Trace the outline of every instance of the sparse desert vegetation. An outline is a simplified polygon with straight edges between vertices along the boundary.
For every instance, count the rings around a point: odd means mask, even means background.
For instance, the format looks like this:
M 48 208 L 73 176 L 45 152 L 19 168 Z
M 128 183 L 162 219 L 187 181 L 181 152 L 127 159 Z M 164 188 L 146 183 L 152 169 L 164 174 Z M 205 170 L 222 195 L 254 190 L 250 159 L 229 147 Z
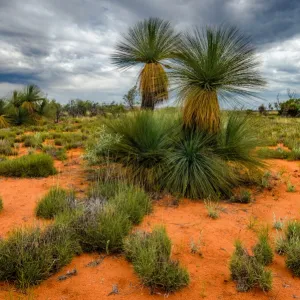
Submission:
M 247 37 L 234 27 L 200 28 L 184 34 L 177 32 L 169 22 L 154 17 L 137 23 L 129 30 L 117 44 L 111 60 L 118 69 L 142 66 L 138 76 L 139 83 L 124 96 L 128 107 L 121 104 L 100 104 L 78 99 L 63 105 L 47 98 L 40 88 L 32 84 L 14 91 L 5 99 L 0 99 L 0 261 L 1 299 L 12 294 L 18 296 L 30 289 L 36 299 L 63 297 L 66 288 L 80 298 L 92 299 L 119 294 L 125 299 L 152 299 L 153 295 L 163 294 L 173 299 L 197 299 L 205 295 L 209 299 L 272 299 L 285 299 L 292 293 L 283 286 L 288 282 L 295 296 L 299 295 L 300 257 L 299 193 L 300 173 L 300 123 L 295 112 L 299 101 L 287 101 L 278 106 L 278 114 L 269 114 L 263 106 L 256 112 L 243 110 L 220 111 L 221 96 L 234 103 L 234 97 L 254 97 L 257 90 L 266 84 L 259 72 L 254 48 Z M 168 99 L 171 85 L 183 106 L 154 109 L 158 104 Z M 141 99 L 141 110 L 133 104 L 137 93 Z M 93 295 L 85 289 L 92 286 Z

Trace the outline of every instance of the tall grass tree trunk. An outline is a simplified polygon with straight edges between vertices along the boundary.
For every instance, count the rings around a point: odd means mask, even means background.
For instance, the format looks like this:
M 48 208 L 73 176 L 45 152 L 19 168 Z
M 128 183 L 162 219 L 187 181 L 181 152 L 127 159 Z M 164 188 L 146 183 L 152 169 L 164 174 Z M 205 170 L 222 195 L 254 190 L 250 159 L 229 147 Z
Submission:
M 216 133 L 220 131 L 220 108 L 216 91 L 202 91 L 196 96 L 192 96 L 186 99 L 184 103 L 183 110 L 183 116 L 184 128 L 194 131 L 205 131 L 211 133 Z
M 266 83 L 260 74 L 258 67 L 259 63 L 255 54 L 255 50 L 248 37 L 241 34 L 237 28 L 222 26 L 218 27 L 208 27 L 202 30 L 197 28 L 191 33 L 187 33 L 182 39 L 176 56 L 173 60 L 172 68 L 170 74 L 177 88 L 179 99 L 183 103 L 184 126 L 190 128 L 208 131 L 212 133 L 216 133 L 220 131 L 220 109 L 218 100 L 225 101 L 228 103 L 236 103 L 243 99 L 250 99 L 256 96 L 256 89 L 263 87 Z
M 139 22 L 134 26 L 129 29 L 127 34 L 123 36 L 123 41 L 117 44 L 115 52 L 112 55 L 112 62 L 117 68 L 122 70 L 130 68 L 134 66 L 141 66 L 142 68 L 138 77 L 139 85 L 139 90 L 142 100 L 141 105 L 141 109 L 148 109 L 153 110 L 156 104 L 164 101 L 168 99 L 169 80 L 164 68 L 167 61 L 174 57 L 180 42 L 180 34 L 176 33 L 169 22 L 156 18 L 150 18 L 143 21 Z

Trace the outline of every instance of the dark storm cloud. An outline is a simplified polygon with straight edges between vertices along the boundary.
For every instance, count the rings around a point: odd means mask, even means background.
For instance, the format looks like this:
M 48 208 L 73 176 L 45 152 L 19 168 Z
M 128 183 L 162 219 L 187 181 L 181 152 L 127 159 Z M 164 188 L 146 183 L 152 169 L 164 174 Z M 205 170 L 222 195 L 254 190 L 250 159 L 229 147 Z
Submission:
M 65 101 L 73 97 L 79 97 L 102 101 L 120 101 L 124 92 L 136 82 L 136 70 L 120 73 L 111 66 L 109 56 L 116 42 L 127 28 L 137 21 L 150 16 L 155 16 L 170 20 L 179 31 L 195 26 L 214 25 L 225 23 L 234 24 L 250 35 L 257 46 L 262 64 L 262 72 L 270 83 L 264 95 L 268 99 L 274 98 L 274 94 L 295 87 L 300 75 L 300 31 L 298 19 L 300 14 L 300 4 L 298 0 L 163 0 L 101 0 L 25 0 L 0 0 L 0 96 L 15 84 L 31 82 L 38 84 L 52 97 Z

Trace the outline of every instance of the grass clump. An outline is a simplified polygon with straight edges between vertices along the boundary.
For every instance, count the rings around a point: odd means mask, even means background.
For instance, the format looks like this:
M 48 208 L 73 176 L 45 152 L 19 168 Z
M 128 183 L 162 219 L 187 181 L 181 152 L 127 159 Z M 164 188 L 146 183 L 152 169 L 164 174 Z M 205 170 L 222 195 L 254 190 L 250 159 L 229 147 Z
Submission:
M 254 255 L 258 262 L 265 266 L 271 264 L 274 256 L 273 251 L 269 243 L 269 235 L 267 227 L 259 233 L 259 240 L 258 242 L 253 249 Z
M 49 155 L 55 159 L 62 161 L 66 160 L 67 158 L 67 154 L 65 149 L 63 148 L 58 148 L 51 146 L 43 146 L 43 152 L 44 152 Z
M 287 185 L 287 192 L 295 192 L 296 190 L 295 186 L 290 182 L 288 182 Z
M 239 193 L 231 197 L 230 200 L 231 202 L 240 203 L 245 203 L 247 204 L 251 202 L 252 198 L 251 192 L 243 189 L 239 191 Z
M 240 241 L 236 241 L 235 246 L 235 250 L 231 258 L 230 263 L 231 278 L 237 283 L 236 287 L 238 291 L 243 292 L 249 291 L 251 289 L 256 287 L 261 289 L 264 291 L 269 291 L 272 287 L 272 273 L 264 268 L 264 265 L 259 262 L 255 256 L 250 256 L 246 249 L 245 249 Z
M 300 240 L 299 238 L 295 238 L 297 239 L 294 239 L 289 243 L 285 249 L 286 255 L 286 265 L 288 269 L 290 269 L 294 276 L 300 277 Z
M 210 199 L 205 199 L 204 202 L 206 208 L 208 213 L 208 216 L 213 219 L 215 219 L 219 218 L 219 212 L 220 210 L 219 203 L 218 201 L 214 201 Z
M 35 211 L 36 216 L 39 217 L 47 219 L 51 219 L 55 217 L 55 216 L 59 214 L 67 211 L 70 210 L 71 201 L 75 199 L 71 199 L 73 195 L 70 192 L 69 194 L 63 189 L 57 186 L 58 187 L 52 187 L 48 193 L 39 201 Z
M 284 225 L 284 221 L 281 219 L 276 219 L 276 217 L 274 213 L 273 214 L 273 228 L 277 230 L 281 230 L 280 231 L 282 230 Z
M 13 282 L 20 288 L 25 289 L 32 285 L 36 285 L 70 262 L 74 255 L 80 253 L 80 247 L 73 235 L 72 231 L 67 227 L 62 225 L 52 225 L 43 230 L 38 227 L 27 229 L 19 229 L 12 232 L 7 239 L 0 241 L 0 281 L 6 281 Z
M 130 235 L 124 242 L 124 248 L 127 259 L 133 263 L 134 269 L 135 271 L 141 279 L 143 284 L 151 288 L 152 292 L 157 289 L 167 292 L 173 292 L 189 284 L 189 276 L 187 271 L 179 265 L 178 261 L 174 261 L 170 259 L 171 251 L 171 242 L 167 235 L 165 228 L 161 227 L 156 227 L 152 233 L 138 232 Z
M 110 202 L 116 205 L 117 209 L 124 212 L 129 216 L 129 220 L 134 224 L 138 224 L 142 221 L 143 217 L 151 211 L 151 201 L 146 193 L 141 189 L 130 185 L 125 189 L 120 191 Z
M 120 252 L 122 249 L 123 238 L 128 234 L 132 226 L 127 215 L 123 211 L 118 211 L 114 205 L 104 204 L 100 201 L 96 200 L 91 202 L 81 211 L 70 217 L 67 221 L 74 230 L 78 240 L 84 252 L 106 251 L 107 253 Z
M 12 150 L 10 141 L 5 139 L 0 139 L 0 155 L 3 155 L 8 156 L 13 154 L 13 151 Z
M 4 176 L 13 177 L 46 177 L 56 174 L 56 170 L 53 164 L 53 159 L 49 155 L 45 154 L 29 154 L 19 158 L 2 161 L 0 163 L 0 175 Z

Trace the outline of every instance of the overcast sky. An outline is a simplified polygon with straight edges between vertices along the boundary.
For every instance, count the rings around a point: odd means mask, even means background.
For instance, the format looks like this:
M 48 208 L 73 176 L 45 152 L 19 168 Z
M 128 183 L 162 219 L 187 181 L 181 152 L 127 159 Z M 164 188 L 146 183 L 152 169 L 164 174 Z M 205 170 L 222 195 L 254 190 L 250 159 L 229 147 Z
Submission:
M 261 61 L 262 71 L 269 85 L 261 95 L 267 102 L 276 100 L 277 93 L 281 93 L 281 99 L 286 98 L 286 89 L 296 90 L 300 95 L 300 0 L 128 0 L 0 0 L 0 97 L 5 96 L 13 89 L 20 88 L 25 84 L 32 83 L 39 85 L 49 97 L 65 103 L 72 98 L 88 99 L 101 102 L 121 101 L 124 93 L 136 83 L 138 69 L 120 72 L 111 65 L 109 57 L 116 43 L 129 26 L 147 17 L 159 17 L 171 21 L 178 30 L 185 30 L 194 26 L 215 25 L 222 23 L 236 25 L 244 32 L 251 35 Z

